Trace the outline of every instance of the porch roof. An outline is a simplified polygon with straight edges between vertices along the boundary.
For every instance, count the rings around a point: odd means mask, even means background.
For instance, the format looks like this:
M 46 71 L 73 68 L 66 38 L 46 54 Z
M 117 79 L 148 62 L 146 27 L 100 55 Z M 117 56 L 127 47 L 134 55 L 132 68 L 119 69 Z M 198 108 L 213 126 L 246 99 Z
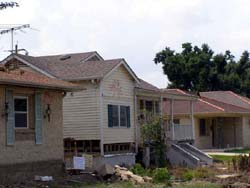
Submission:
M 218 114 L 218 113 L 222 114 L 227 113 L 250 113 L 250 109 L 241 106 L 237 106 L 232 104 L 221 101 L 200 96 L 196 102 L 195 100 L 193 104 L 194 106 L 194 114 L 207 113 L 213 113 Z M 190 112 L 190 102 L 186 101 L 174 101 L 174 111 L 173 109 L 174 114 L 189 114 Z M 165 114 L 170 114 L 170 103 L 171 102 L 167 101 L 163 104 L 164 110 Z M 184 94 L 187 93 L 183 91 L 178 89 L 171 89 L 170 92 L 175 94 L 178 93 Z
M 81 89 L 79 85 L 74 84 L 56 79 L 52 78 L 36 73 L 28 71 L 24 71 L 19 69 L 13 70 L 6 70 L 2 64 L 0 67 L 0 85 L 10 85 L 28 87 L 39 88 L 43 88 L 59 90 L 68 91 L 79 90 Z

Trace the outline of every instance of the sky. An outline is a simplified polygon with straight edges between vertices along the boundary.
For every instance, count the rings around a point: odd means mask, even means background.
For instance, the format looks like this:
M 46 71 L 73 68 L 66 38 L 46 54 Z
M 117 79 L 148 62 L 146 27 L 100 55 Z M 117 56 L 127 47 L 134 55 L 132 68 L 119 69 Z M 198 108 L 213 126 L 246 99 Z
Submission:
M 163 74 L 161 65 L 155 65 L 153 61 L 155 54 L 163 49 L 167 46 L 177 51 L 181 51 L 181 44 L 185 42 L 190 42 L 195 45 L 199 45 L 206 43 L 217 53 L 223 52 L 228 49 L 237 57 L 240 57 L 243 50 L 250 50 L 250 0 L 139 0 L 41 0 L 17 0 L 20 6 L 17 8 L 10 8 L 0 11 L 0 24 L 30 24 L 32 29 L 24 29 L 25 33 L 20 31 L 15 33 L 13 42 L 18 43 L 19 48 L 24 48 L 28 50 L 30 55 L 36 56 L 43 55 L 63 54 L 79 52 L 96 51 L 105 59 L 124 58 L 139 77 L 161 88 L 166 87 L 168 82 L 167 76 Z M 0 58 L 2 59 L 7 56 L 11 45 L 10 40 L 10 34 L 0 35 Z

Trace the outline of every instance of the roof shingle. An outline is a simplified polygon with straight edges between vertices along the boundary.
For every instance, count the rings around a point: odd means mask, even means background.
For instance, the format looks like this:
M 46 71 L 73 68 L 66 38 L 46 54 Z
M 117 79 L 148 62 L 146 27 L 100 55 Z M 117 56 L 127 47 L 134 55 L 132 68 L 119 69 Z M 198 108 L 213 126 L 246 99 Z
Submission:
M 80 88 L 80 86 L 71 83 L 56 79 L 50 78 L 46 76 L 36 73 L 28 71 L 25 71 L 17 69 L 18 70 L 6 71 L 0 71 L 0 84 L 6 84 L 20 86 L 26 86 L 38 88 L 42 88 L 55 89 L 68 91 L 81 89 Z
M 88 53 L 70 54 L 69 53 L 70 58 L 69 59 L 61 60 L 62 55 L 52 56 L 40 56 L 36 57 L 23 55 L 16 55 L 20 58 L 44 71 L 57 78 L 65 80 L 73 80 L 101 78 L 103 77 L 124 59 L 103 60 L 97 61 L 83 61 L 87 58 L 92 55 L 93 55 L 94 52 L 86 52 Z

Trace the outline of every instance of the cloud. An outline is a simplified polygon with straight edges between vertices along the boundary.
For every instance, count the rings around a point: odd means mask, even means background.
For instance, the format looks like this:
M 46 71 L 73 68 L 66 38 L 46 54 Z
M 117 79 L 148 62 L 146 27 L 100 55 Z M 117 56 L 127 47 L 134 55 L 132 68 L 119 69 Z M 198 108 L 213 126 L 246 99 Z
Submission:
M 20 47 L 28 49 L 31 55 L 40 55 L 87 51 L 97 50 L 104 58 L 112 58 L 123 57 L 140 77 L 160 87 L 166 87 L 167 77 L 162 72 L 161 66 L 153 64 L 153 59 L 156 53 L 167 46 L 178 51 L 181 49 L 181 44 L 185 42 L 191 42 L 197 45 L 204 43 L 208 43 L 216 52 L 221 52 L 230 49 L 238 58 L 242 51 L 248 48 L 250 41 L 249 33 L 250 29 L 249 21 L 250 15 L 248 9 L 250 1 L 246 0 L 223 0 L 219 1 L 215 0 L 208 1 L 200 0 L 184 1 L 186 0 L 145 0 L 76 0 L 72 1 L 64 0 L 19 0 L 20 8 L 7 9 L 0 12 L 0 24 L 15 23 L 30 23 L 32 26 L 40 31 L 26 30 L 26 34 L 19 32 L 15 35 L 15 41 L 17 41 Z M 10 39 L 9 35 L 0 36 L 0 51 L 7 50 L 10 48 Z M 1 59 L 8 54 L 3 52 L 0 55 Z

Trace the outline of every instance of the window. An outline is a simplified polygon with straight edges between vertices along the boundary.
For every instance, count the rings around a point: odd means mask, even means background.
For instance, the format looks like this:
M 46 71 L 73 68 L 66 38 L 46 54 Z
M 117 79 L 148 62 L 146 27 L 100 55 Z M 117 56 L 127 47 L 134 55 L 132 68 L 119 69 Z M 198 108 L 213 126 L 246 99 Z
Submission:
M 180 119 L 173 119 L 173 123 L 176 124 L 180 124 Z
M 144 100 L 140 100 L 140 110 L 144 110 Z
M 132 150 L 131 143 L 118 143 L 114 144 L 105 144 L 104 147 L 104 151 L 106 154 L 111 153 L 123 153 L 132 152 Z
M 199 122 L 199 128 L 200 136 L 208 136 L 208 130 L 206 124 L 206 120 L 204 119 L 200 119 Z
M 119 127 L 117 126 L 124 127 L 130 127 L 130 107 L 128 106 L 109 105 L 108 105 L 108 127 Z
M 127 110 L 126 106 L 120 106 L 120 126 L 123 127 L 127 127 Z
M 14 96 L 14 108 L 15 124 L 15 128 L 28 128 L 28 102 L 27 97 L 16 96 L 15 98 Z
M 151 101 L 146 101 L 146 111 L 149 112 L 153 112 L 153 102 Z
M 160 106 L 158 101 L 155 101 L 155 113 L 158 114 L 160 113 Z

